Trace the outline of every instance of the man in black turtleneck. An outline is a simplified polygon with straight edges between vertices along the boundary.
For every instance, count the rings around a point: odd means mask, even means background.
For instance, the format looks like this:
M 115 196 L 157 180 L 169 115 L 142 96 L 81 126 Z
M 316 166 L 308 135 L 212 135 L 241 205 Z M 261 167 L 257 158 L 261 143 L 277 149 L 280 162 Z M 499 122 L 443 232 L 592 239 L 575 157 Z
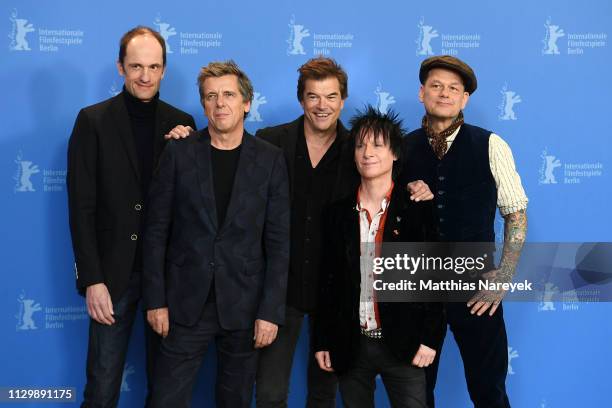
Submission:
M 76 120 L 68 147 L 68 174 L 67 178 L 70 224 L 75 261 L 76 284 L 80 294 L 85 295 L 90 321 L 87 366 L 87 380 L 82 407 L 115 407 L 118 402 L 124 364 L 130 334 L 141 295 L 142 250 L 140 233 L 147 205 L 146 198 L 152 174 L 165 143 L 164 135 L 178 123 L 188 123 L 195 126 L 192 116 L 159 100 L 159 87 L 164 74 L 166 61 L 165 41 L 156 31 L 146 27 L 136 27 L 123 35 L 120 43 L 118 71 L 125 78 L 123 92 L 112 98 L 81 110 Z M 150 381 L 159 340 L 147 325 L 146 341 L 147 357 L 147 376 Z

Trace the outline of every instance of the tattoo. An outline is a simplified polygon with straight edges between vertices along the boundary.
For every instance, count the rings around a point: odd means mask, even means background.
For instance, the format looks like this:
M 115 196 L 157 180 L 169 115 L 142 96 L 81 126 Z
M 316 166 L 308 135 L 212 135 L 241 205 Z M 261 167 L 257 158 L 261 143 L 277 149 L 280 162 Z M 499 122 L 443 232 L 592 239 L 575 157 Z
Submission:
M 504 231 L 504 240 L 502 256 L 499 269 L 494 280 L 500 282 L 510 282 L 514 276 L 520 255 L 526 238 L 527 226 L 527 221 L 526 210 L 523 209 L 505 216 Z

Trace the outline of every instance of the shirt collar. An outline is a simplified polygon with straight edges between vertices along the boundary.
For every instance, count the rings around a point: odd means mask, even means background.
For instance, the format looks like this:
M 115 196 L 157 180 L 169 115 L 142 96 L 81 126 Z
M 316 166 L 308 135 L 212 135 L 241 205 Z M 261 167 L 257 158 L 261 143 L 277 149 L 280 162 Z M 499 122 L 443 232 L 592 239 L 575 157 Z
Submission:
M 381 204 L 381 208 L 379 212 L 381 213 L 385 212 L 390 202 L 393 189 L 394 189 L 394 183 L 393 180 L 390 188 L 385 195 L 382 200 Z M 355 209 L 358 213 L 364 210 L 361 205 L 360 198 L 360 188 L 358 188 L 357 191 L 357 199 L 356 197 L 357 205 L 356 204 Z

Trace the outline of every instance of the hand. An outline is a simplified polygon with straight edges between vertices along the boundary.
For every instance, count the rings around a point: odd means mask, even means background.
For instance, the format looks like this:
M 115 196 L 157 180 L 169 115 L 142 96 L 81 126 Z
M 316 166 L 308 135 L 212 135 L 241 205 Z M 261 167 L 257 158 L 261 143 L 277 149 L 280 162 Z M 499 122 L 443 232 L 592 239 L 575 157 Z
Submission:
M 275 339 L 277 335 L 278 329 L 278 325 L 258 318 L 255 322 L 254 335 L 255 344 L 255 348 L 262 348 L 267 346 L 271 344 Z
M 328 372 L 332 372 L 334 371 L 331 364 L 331 360 L 330 356 L 329 351 L 319 351 L 315 353 L 315 358 L 318 364 L 321 369 Z
M 407 190 L 411 193 L 410 199 L 416 202 L 423 201 L 427 201 L 433 199 L 434 196 L 429 187 L 424 181 L 420 180 L 416 180 L 407 184 Z
M 112 301 L 106 285 L 103 283 L 99 283 L 88 286 L 86 290 L 86 301 L 88 313 L 90 317 L 99 323 L 107 325 L 111 325 L 115 323 L 113 307 Z
M 163 137 L 166 139 L 179 139 L 186 138 L 190 133 L 194 131 L 190 126 L 177 125 L 176 127 L 169 131 L 170 132 Z
M 432 364 L 434 360 L 436 355 L 436 351 L 428 346 L 421 344 L 415 356 L 412 361 L 412 365 L 422 368 L 427 367 Z
M 147 320 L 150 325 L 155 332 L 165 338 L 169 332 L 169 314 L 167 306 L 162 308 L 152 309 L 147 311 Z
M 472 314 L 476 313 L 479 317 L 489 309 L 489 316 L 492 316 L 498 308 L 506 292 L 505 290 L 494 291 L 490 290 L 481 290 L 472 297 L 467 303 L 467 307 L 472 308 L 470 312 Z M 500 281 L 498 278 L 497 270 L 493 270 L 482 275 L 482 277 L 492 282 Z

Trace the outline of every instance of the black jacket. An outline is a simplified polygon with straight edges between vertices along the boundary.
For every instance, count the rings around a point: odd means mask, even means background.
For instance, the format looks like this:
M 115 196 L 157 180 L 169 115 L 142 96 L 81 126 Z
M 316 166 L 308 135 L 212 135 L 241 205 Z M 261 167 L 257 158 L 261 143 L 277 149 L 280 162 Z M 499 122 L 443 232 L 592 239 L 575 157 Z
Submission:
M 338 374 L 347 371 L 357 356 L 360 340 L 359 304 L 360 300 L 360 246 L 359 215 L 355 208 L 356 202 L 354 195 L 332 205 L 325 215 L 324 250 L 320 281 L 321 292 L 314 333 L 314 351 L 329 351 L 333 368 Z M 438 350 L 446 326 L 442 303 L 386 303 L 378 302 L 378 307 L 384 341 L 398 359 L 410 364 L 421 343 Z M 426 242 L 433 240 L 431 202 L 416 203 L 409 200 L 409 195 L 405 188 L 397 184 L 393 191 L 389 206 L 383 236 L 383 242 Z
M 296 153 L 299 134 L 303 133 L 304 117 L 301 116 L 294 121 L 273 127 L 264 128 L 257 131 L 256 136 L 282 149 L 287 166 L 290 182 L 292 215 L 298 214 L 299 205 L 296 201 Z M 317 254 L 312 254 L 311 266 L 307 268 L 290 268 L 288 284 L 287 304 L 302 311 L 313 312 L 316 307 L 318 291 L 318 283 Z M 353 150 L 349 138 L 349 132 L 338 120 L 336 137 L 339 144 L 339 151 L 336 175 L 333 184 L 333 191 L 329 200 L 333 202 L 355 193 L 358 181 L 358 177 L 353 158 Z M 304 232 L 297 225 L 292 225 L 292 238 L 291 265 L 303 264 L 304 260 L 295 255 L 302 253 L 297 248 L 303 244 Z M 320 229 L 317 225 L 309 230 L 310 248 L 320 248 Z
M 78 115 L 69 141 L 67 183 L 70 225 L 75 261 L 76 284 L 81 295 L 90 284 L 106 283 L 114 303 L 119 299 L 127 287 L 132 271 L 137 243 L 140 238 L 141 218 L 146 210 L 144 205 L 145 197 L 141 187 L 137 152 L 123 93 L 114 97 L 81 110 Z M 196 127 L 192 116 L 160 100 L 157 105 L 153 163 L 156 163 L 165 144 L 164 135 L 179 123 Z
M 256 318 L 279 324 L 284 323 L 286 286 L 289 260 L 289 198 L 287 173 L 284 159 L 279 149 L 245 132 L 243 138 L 230 201 L 223 224 L 218 226 L 211 165 L 211 140 L 207 128 L 185 139 L 169 142 L 162 156 L 151 184 L 144 242 L 143 297 L 145 309 L 151 309 L 168 306 L 171 321 L 187 326 L 195 324 L 199 319 L 210 291 L 214 290 L 220 326 L 227 330 L 244 330 L 252 328 Z

